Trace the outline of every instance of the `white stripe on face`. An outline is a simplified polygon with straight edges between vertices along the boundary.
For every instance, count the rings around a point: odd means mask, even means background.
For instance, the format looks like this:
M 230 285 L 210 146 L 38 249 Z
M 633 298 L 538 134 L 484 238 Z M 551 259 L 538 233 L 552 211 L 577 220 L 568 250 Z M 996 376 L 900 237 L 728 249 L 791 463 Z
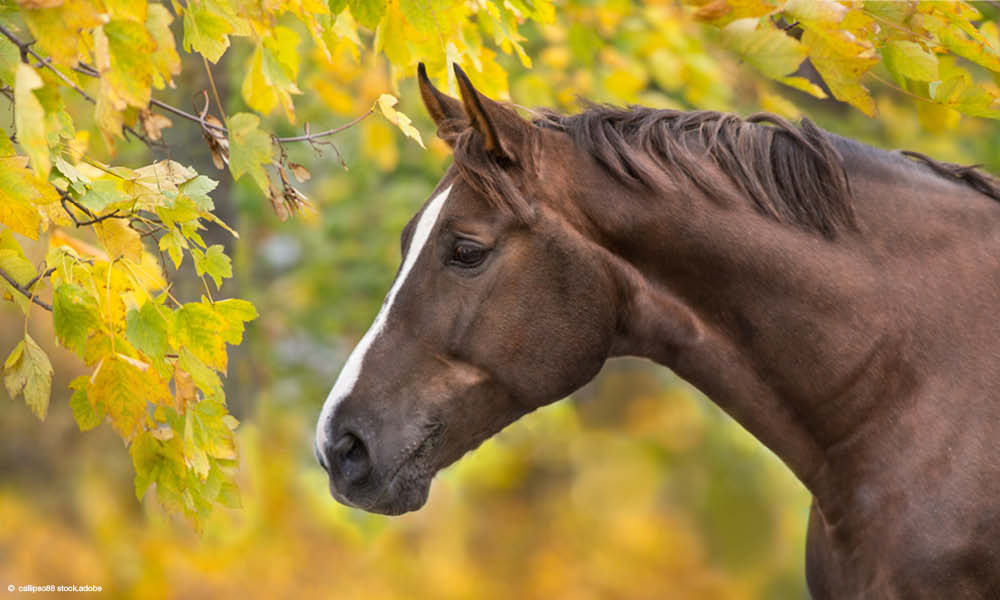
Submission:
M 317 448 L 323 452 L 327 439 L 327 427 L 339 403 L 350 394 L 359 378 L 366 353 L 384 328 L 397 293 L 404 284 L 428 240 L 451 189 L 451 185 L 431 200 L 424 210 L 417 224 L 410 242 L 403 264 L 395 281 L 384 300 L 381 308 L 372 325 L 349 356 L 324 404 L 317 424 L 316 439 Z

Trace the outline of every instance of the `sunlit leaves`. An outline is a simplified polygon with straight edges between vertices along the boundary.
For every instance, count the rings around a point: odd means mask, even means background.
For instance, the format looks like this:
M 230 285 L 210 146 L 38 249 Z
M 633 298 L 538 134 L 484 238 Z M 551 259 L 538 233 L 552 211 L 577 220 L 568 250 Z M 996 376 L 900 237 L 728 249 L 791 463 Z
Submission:
M 724 43 L 765 75 L 774 78 L 780 78 L 796 70 L 808 53 L 808 49 L 797 41 L 778 29 L 767 19 L 761 20 L 748 18 L 733 21 L 723 29 Z
M 883 63 L 899 84 L 905 85 L 906 79 L 930 82 L 938 79 L 938 60 L 937 55 L 924 49 L 921 45 L 915 42 L 904 40 L 892 40 L 882 50 Z
M 24 339 L 15 346 L 3 365 L 4 384 L 8 393 L 12 398 L 22 394 L 26 403 L 40 420 L 44 420 L 48 409 L 51 388 L 52 366 L 47 356 L 30 335 L 26 334 Z
M 295 84 L 298 74 L 299 55 L 296 50 L 299 40 L 298 35 L 289 28 L 278 26 L 256 46 L 255 50 L 242 86 L 242 95 L 249 106 L 260 113 L 269 113 L 279 102 L 283 107 L 287 117 L 294 122 L 294 108 L 291 96 L 302 93 Z
M 171 332 L 178 344 L 188 350 L 202 363 L 219 371 L 225 371 L 227 363 L 225 344 L 222 334 L 227 328 L 228 324 L 213 308 L 210 304 L 198 302 L 185 304 L 174 313 Z
M 107 85 L 107 93 L 114 106 L 120 110 L 128 106 L 145 107 L 149 102 L 154 70 L 154 64 L 149 60 L 157 48 L 157 44 L 142 23 L 125 20 L 114 20 L 95 30 L 95 50 L 97 66 L 102 75 L 102 85 Z
M 154 369 L 147 364 L 128 357 L 120 353 L 114 353 L 104 358 L 97 366 L 87 390 L 87 395 L 95 404 L 99 404 L 109 418 L 112 425 L 122 438 L 130 440 L 141 430 L 147 419 L 147 402 L 161 402 L 169 397 L 169 391 Z
M 831 0 L 718 0 L 701 5 L 695 15 L 723 28 L 725 42 L 746 61 L 768 76 L 818 97 L 825 96 L 816 83 L 800 76 L 789 77 L 787 67 L 806 55 L 834 97 L 850 104 L 870 116 L 877 115 L 877 107 L 866 80 L 879 80 L 873 69 L 881 62 L 903 92 L 972 115 L 998 118 L 1000 114 L 997 98 L 1000 93 L 992 81 L 978 80 L 963 68 L 960 74 L 942 72 L 938 65 L 944 57 L 960 57 L 996 74 L 1000 72 L 1000 52 L 995 23 L 977 23 L 984 18 L 973 6 L 964 2 L 922 2 L 914 1 L 850 3 Z M 926 106 L 921 111 L 929 114 Z
M 876 116 L 877 108 L 868 88 L 860 81 L 862 76 L 878 62 L 878 57 L 864 58 L 846 56 L 826 39 L 807 30 L 803 35 L 802 43 L 810 47 L 810 61 L 823 78 L 835 98 L 850 104 L 872 117 Z
M 102 245 L 111 259 L 125 257 L 134 262 L 141 262 L 143 248 L 139 233 L 134 229 L 123 219 L 111 218 L 94 224 L 94 228 Z
M 44 222 L 44 218 L 37 206 L 58 202 L 58 192 L 26 167 L 25 157 L 13 156 L 0 158 L 0 222 L 18 233 L 34 239 L 38 239 L 39 225 Z
M 269 135 L 259 129 L 260 120 L 258 116 L 248 113 L 239 113 L 230 117 L 228 124 L 230 148 L 230 159 L 229 166 L 234 179 L 238 179 L 244 174 L 249 173 L 257 185 L 263 190 L 268 190 L 268 178 L 263 166 L 271 163 L 271 141 Z

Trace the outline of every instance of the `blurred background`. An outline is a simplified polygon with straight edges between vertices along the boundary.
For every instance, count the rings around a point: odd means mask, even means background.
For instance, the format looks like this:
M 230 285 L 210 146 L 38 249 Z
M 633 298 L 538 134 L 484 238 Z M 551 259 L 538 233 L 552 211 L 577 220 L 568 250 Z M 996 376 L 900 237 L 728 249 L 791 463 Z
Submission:
M 234 259 L 235 276 L 221 295 L 249 298 L 261 312 L 240 348 L 233 350 L 226 386 L 231 411 L 238 419 L 243 509 L 217 509 L 201 533 L 165 514 L 153 498 L 135 501 L 129 457 L 107 424 L 85 435 L 78 431 L 69 408 L 66 383 L 84 370 L 77 357 L 54 346 L 46 319 L 31 322 L 56 367 L 50 416 L 41 424 L 22 403 L 5 400 L 0 432 L 0 580 L 6 584 L 100 584 L 110 597 L 147 598 L 805 598 L 804 542 L 809 496 L 781 462 L 703 396 L 662 367 L 634 359 L 610 361 L 597 379 L 572 397 L 525 417 L 436 478 L 426 508 L 393 519 L 346 508 L 330 499 L 325 475 L 312 458 L 313 425 L 346 355 L 371 322 L 399 264 L 399 231 L 431 191 L 451 160 L 421 107 L 411 73 L 396 86 L 384 61 L 366 54 L 356 59 L 349 44 L 339 44 L 329 65 L 302 51 L 298 129 L 277 116 L 267 126 L 282 135 L 294 135 L 307 120 L 314 130 L 337 126 L 361 114 L 385 91 L 394 91 L 428 143 L 425 151 L 376 115 L 332 139 L 337 148 L 294 146 L 289 159 L 307 166 L 313 178 L 302 186 L 315 209 L 282 223 L 248 180 L 234 186 L 227 173 L 215 171 L 196 125 L 178 120 L 164 134 L 170 149 L 151 156 L 178 160 L 222 181 L 214 196 L 219 216 L 241 233 L 239 241 L 210 230 L 208 243 L 224 243 Z M 759 77 L 719 47 L 714 34 L 673 3 L 647 4 L 560 2 L 555 24 L 523 26 L 532 70 L 501 54 L 510 79 L 493 82 L 492 92 L 522 105 L 576 110 L 579 99 L 678 108 L 712 108 L 746 114 L 765 109 L 793 119 L 806 115 L 829 130 L 887 148 L 906 148 L 1000 172 L 1000 131 L 994 123 L 918 102 L 886 87 L 876 92 L 880 117 L 873 120 L 833 100 L 820 101 Z M 213 70 L 230 115 L 242 107 L 239 90 L 246 49 L 236 45 Z M 156 96 L 186 109 L 207 85 L 200 59 L 187 56 L 178 88 Z M 24 328 L 16 309 L 0 306 L 0 348 L 13 347 Z M 122 165 L 151 160 L 147 147 L 134 142 L 115 158 Z M 182 268 L 176 295 L 196 300 L 201 284 Z

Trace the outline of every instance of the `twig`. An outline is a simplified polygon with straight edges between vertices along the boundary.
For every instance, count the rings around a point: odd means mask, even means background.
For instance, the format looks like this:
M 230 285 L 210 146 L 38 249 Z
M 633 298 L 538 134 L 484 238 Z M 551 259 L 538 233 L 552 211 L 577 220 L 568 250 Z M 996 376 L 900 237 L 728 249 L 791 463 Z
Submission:
M 111 218 L 124 219 L 130 219 L 131 215 L 120 214 L 120 209 L 115 209 L 111 212 L 104 215 L 98 216 L 92 211 L 65 193 L 60 193 L 60 199 L 63 209 L 71 219 L 77 228 L 84 226 L 92 225 Z M 80 221 L 73 212 L 69 209 L 68 204 L 71 204 L 86 214 L 90 219 L 84 221 Z
M 282 137 L 273 138 L 279 143 L 287 143 L 305 141 L 311 142 L 316 139 L 336 134 L 349 128 L 360 122 L 372 114 L 375 109 L 374 105 L 360 116 L 345 124 L 332 129 L 314 133 L 308 133 L 300 136 Z
M 64 74 L 53 66 L 48 59 L 44 58 L 30 47 L 34 42 L 22 42 L 14 33 L 4 26 L 0 24 L 0 32 L 20 49 L 22 57 L 22 62 L 29 63 L 26 59 L 28 54 L 37 59 L 41 65 L 47 68 L 51 71 L 65 83 L 71 87 L 91 103 L 96 103 L 96 100 L 92 97 Z
M 29 55 L 37 59 L 40 65 L 48 69 L 79 94 L 86 100 L 95 105 L 97 101 L 63 73 L 51 64 L 51 58 L 44 58 L 30 47 L 35 41 L 22 42 L 14 33 L 0 24 L 0 32 L 19 48 L 22 56 L 22 62 L 29 64 L 27 57 Z M 129 126 L 125 125 L 122 130 L 132 135 L 150 147 L 165 147 L 165 144 L 155 142 L 144 135 L 139 133 Z M 93 72 L 76 69 L 77 71 L 93 77 L 100 77 L 99 73 L 88 65 L 87 68 Z
M 50 58 L 45 58 L 30 48 L 34 41 L 22 42 L 14 33 L 4 26 L 0 24 L 0 32 L 20 49 L 23 62 L 29 63 L 28 56 L 34 57 L 40 64 L 51 71 L 89 102 L 96 105 L 96 100 L 52 64 Z M 360 116 L 345 124 L 328 130 L 296 136 L 282 137 L 271 138 L 279 144 L 305 141 L 313 144 L 316 140 L 339 133 L 355 125 L 373 113 L 375 107 L 373 106 Z M 151 97 L 150 104 L 175 115 L 199 124 L 204 129 L 213 130 L 228 137 L 228 128 L 206 121 L 205 115 L 198 116 Z M 77 72 L 93 78 L 101 78 L 100 72 L 92 66 L 80 61 L 73 69 Z M 123 130 L 150 146 L 166 147 L 165 143 L 152 141 L 146 136 L 136 131 L 131 126 L 124 126 Z M 206 61 L 206 67 L 215 99 L 224 118 L 225 114 L 213 79 Z
M 46 303 L 38 298 L 26 288 L 18 284 L 7 272 L 0 268 L 0 277 L 6 280 L 9 285 L 39 306 L 51 312 L 53 307 L 50 304 Z M 32 285 L 38 278 L 37 277 L 32 281 Z
M 30 290 L 39 280 L 43 278 L 48 277 L 56 271 L 56 268 L 53 267 L 37 275 L 24 286 L 25 290 Z M 42 263 L 44 266 L 44 261 Z
M 228 119 L 222 103 L 219 96 L 210 67 L 206 58 L 202 55 L 203 62 L 210 85 L 220 114 L 224 122 L 229 120 Z
M 172 113 L 176 115 L 200 124 L 202 127 L 215 130 L 228 135 L 228 130 L 224 127 L 212 124 L 197 116 L 175 107 L 155 99 L 151 99 L 150 104 Z

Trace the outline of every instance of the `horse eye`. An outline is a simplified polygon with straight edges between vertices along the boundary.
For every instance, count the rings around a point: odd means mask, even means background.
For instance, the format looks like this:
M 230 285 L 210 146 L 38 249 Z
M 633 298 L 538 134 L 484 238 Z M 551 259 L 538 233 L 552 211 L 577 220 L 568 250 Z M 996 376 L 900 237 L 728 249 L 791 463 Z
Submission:
M 457 266 L 467 268 L 473 268 L 479 266 L 485 259 L 488 253 L 488 249 L 473 242 L 466 240 L 459 240 L 455 245 L 452 252 L 450 263 Z

